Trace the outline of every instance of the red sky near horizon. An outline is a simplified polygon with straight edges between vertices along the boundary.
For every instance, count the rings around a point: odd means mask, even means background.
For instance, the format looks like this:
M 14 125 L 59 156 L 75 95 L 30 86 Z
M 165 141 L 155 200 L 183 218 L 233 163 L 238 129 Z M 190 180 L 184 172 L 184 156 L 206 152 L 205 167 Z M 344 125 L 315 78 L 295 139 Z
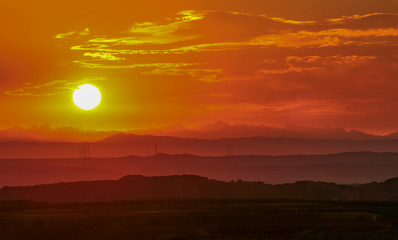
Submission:
M 82 128 L 129 130 L 181 125 L 189 127 L 215 122 L 219 120 L 232 124 L 260 124 L 273 126 L 294 125 L 317 127 L 340 127 L 378 133 L 384 133 L 398 130 L 398 0 L 336 0 L 330 1 L 308 0 L 242 0 L 138 1 L 98 1 L 76 0 L 42 1 L 21 0 L 0 2 L 2 36 L 0 40 L 0 129 L 16 126 L 48 125 L 52 127 L 68 126 Z M 72 102 L 73 89 L 84 83 L 92 83 L 100 89 L 103 97 L 100 106 L 91 111 L 79 110 Z

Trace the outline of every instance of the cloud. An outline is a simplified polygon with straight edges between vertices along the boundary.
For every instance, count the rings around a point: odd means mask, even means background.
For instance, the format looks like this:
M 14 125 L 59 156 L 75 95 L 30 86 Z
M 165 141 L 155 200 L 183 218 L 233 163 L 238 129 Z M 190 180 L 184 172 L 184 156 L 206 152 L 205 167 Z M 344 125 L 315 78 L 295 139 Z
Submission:
M 341 64 L 346 64 L 364 62 L 374 60 L 378 57 L 372 56 L 363 56 L 353 55 L 347 56 L 337 55 L 333 55 L 331 56 L 327 56 L 323 57 L 319 56 L 287 56 L 286 58 L 286 62 L 291 63 L 302 63 L 313 64 L 328 65 L 332 63 Z
M 213 52 L 231 50 L 237 50 L 241 49 L 246 46 L 258 46 L 261 44 L 246 42 L 248 43 L 236 42 L 218 42 L 220 43 L 215 43 L 197 44 L 179 47 L 174 48 L 160 49 L 114 49 L 105 44 L 96 44 L 76 45 L 71 47 L 71 50 L 86 51 L 93 51 L 111 53 L 121 55 L 153 55 L 176 54 L 185 54 L 195 52 Z
M 398 28 L 391 26 L 391 18 L 398 24 L 398 15 L 377 13 L 373 14 L 348 16 L 337 19 L 327 19 L 323 21 L 300 21 L 236 12 L 198 11 L 183 11 L 178 13 L 179 17 L 169 19 L 163 23 L 148 22 L 134 23 L 130 29 L 124 33 L 124 36 L 114 37 L 105 36 L 92 38 L 80 44 L 71 46 L 71 50 L 78 51 L 84 51 L 83 56 L 88 56 L 106 61 L 126 61 L 125 68 L 133 68 L 129 56 L 136 58 L 142 55 L 185 55 L 193 53 L 206 53 L 211 52 L 223 54 L 223 52 L 256 49 L 283 48 L 301 49 L 306 48 L 320 48 L 333 47 L 381 45 L 392 46 L 396 45 L 398 34 Z M 96 63 L 88 65 L 84 60 L 78 60 L 74 63 L 82 63 L 82 67 L 105 67 L 106 63 Z M 109 69 L 123 68 L 109 65 Z
M 217 111 L 233 111 L 236 113 L 249 113 L 255 115 L 261 113 L 301 113 L 322 114 L 320 115 L 329 114 L 356 114 L 356 112 L 351 112 L 347 111 L 345 101 L 352 101 L 349 99 L 343 100 L 339 99 L 327 100 L 320 100 L 302 99 L 304 100 L 284 101 L 276 101 L 265 103 L 248 102 L 244 103 L 234 104 L 228 104 L 206 105 L 205 108 L 206 110 Z
M 143 69 L 145 72 L 145 69 L 156 69 L 161 68 L 159 69 L 178 68 L 191 66 L 202 65 L 199 63 L 147 63 L 127 65 L 112 65 L 106 64 L 101 61 L 95 60 L 75 60 L 74 62 L 85 68 L 98 69 Z
M 332 29 L 315 32 L 303 31 L 298 32 L 281 34 L 265 35 L 256 38 L 250 41 L 253 45 L 266 46 L 291 47 L 293 48 L 312 47 L 328 47 L 333 46 L 356 45 L 360 46 L 364 45 L 394 44 L 397 39 L 395 39 L 398 35 L 398 28 L 383 28 L 379 29 L 356 30 L 346 29 Z M 394 39 L 388 38 L 390 37 L 394 37 Z
M 297 21 L 280 18 L 273 18 L 262 15 L 253 15 L 245 13 L 235 12 L 199 11 L 187 10 L 178 13 L 179 17 L 172 19 L 168 19 L 165 23 L 145 22 L 135 23 L 122 36 L 114 37 L 107 36 L 95 37 L 82 44 L 72 46 L 71 50 L 77 50 L 107 52 L 122 54 L 181 54 L 194 51 L 218 51 L 227 48 L 235 49 L 245 45 L 252 45 L 246 42 L 256 36 L 294 29 L 312 29 L 315 21 Z M 174 43 L 173 47 L 162 47 Z M 192 42 L 199 42 L 193 45 Z M 225 43 L 225 39 L 230 39 L 226 42 Z
M 324 23 L 332 28 L 341 28 L 358 29 L 391 28 L 395 28 L 398 23 L 398 14 L 378 13 L 369 13 L 371 14 L 344 16 L 340 18 L 326 19 Z
M 148 71 L 142 72 L 143 74 L 156 75 L 182 76 L 186 76 L 195 81 L 199 81 L 211 83 L 223 81 L 227 80 L 225 79 L 227 78 L 223 76 L 223 70 L 221 69 L 217 69 L 195 68 L 181 68 L 171 67 L 167 67 L 165 68 L 156 68 L 152 70 Z
M 196 21 L 201 19 L 204 17 L 204 13 L 193 11 L 182 11 L 178 13 L 179 17 L 170 20 L 165 23 L 145 22 L 134 23 L 127 32 L 129 36 L 121 37 L 102 37 L 90 39 L 88 42 L 97 44 L 108 44 L 112 46 L 134 45 L 153 44 L 166 44 L 190 40 L 201 37 L 201 35 L 195 34 L 192 31 L 184 32 L 190 28 L 190 22 Z
M 58 33 L 55 37 L 55 38 L 60 39 L 69 37 L 77 33 L 74 31 L 69 31 L 71 32 L 62 33 Z
M 102 62 L 93 60 L 76 60 L 75 63 L 83 67 L 93 69 L 111 69 L 115 70 L 122 69 L 134 69 L 139 70 L 141 74 L 148 75 L 155 75 L 178 76 L 186 76 L 196 81 L 209 82 L 216 82 L 226 80 L 222 76 L 223 69 L 216 69 L 206 68 L 206 63 L 153 63 L 143 64 L 121 65 L 115 65 L 103 64 Z
M 77 38 L 90 35 L 90 31 L 89 28 L 85 28 L 85 29 L 79 32 L 74 31 L 70 31 L 65 33 L 58 33 L 54 38 L 58 39 L 73 38 Z
M 10 90 L 3 92 L 7 95 L 12 96 L 35 96 L 33 97 L 42 96 L 49 96 L 56 95 L 63 92 L 70 91 L 74 89 L 80 85 L 84 83 L 101 80 L 104 78 L 92 78 L 88 79 L 84 79 L 76 81 L 64 80 L 54 80 L 49 82 L 41 83 L 43 84 L 24 83 L 24 86 L 18 89 L 14 90 Z
M 88 39 L 80 39 L 71 43 L 71 50 L 82 55 L 72 61 L 82 68 L 109 70 L 122 69 L 148 76 L 165 76 L 165 79 L 184 79 L 187 85 L 203 84 L 203 94 L 210 98 L 200 97 L 196 101 L 206 101 L 211 106 L 231 106 L 231 111 L 235 104 L 251 103 L 260 104 L 255 106 L 242 105 L 242 109 L 262 109 L 258 114 L 264 114 L 268 111 L 285 113 L 289 107 L 303 114 L 341 114 L 354 111 L 347 106 L 359 105 L 349 101 L 337 104 L 330 99 L 364 99 L 368 96 L 374 98 L 386 91 L 385 85 L 397 85 L 392 81 L 397 71 L 396 60 L 398 33 L 398 15 L 377 13 L 313 21 L 300 21 L 232 11 L 187 11 L 179 13 L 177 17 L 158 22 L 145 22 L 133 23 L 126 31 L 111 35 L 95 36 Z M 227 93 L 229 97 L 216 97 L 215 92 Z M 276 106 L 264 104 L 268 102 L 274 103 L 287 102 Z M 298 101 L 301 105 L 293 105 L 294 101 Z M 333 108 L 326 108 L 329 103 Z
M 116 55 L 111 53 L 95 52 L 86 52 L 82 55 L 91 57 L 95 59 L 99 59 L 111 61 L 116 61 L 125 60 L 125 58 L 114 56 Z
M 331 56 L 288 56 L 282 59 L 278 60 L 271 60 L 267 59 L 263 61 L 266 63 L 267 68 L 261 69 L 258 71 L 265 74 L 285 74 L 294 72 L 295 73 L 302 73 L 310 71 L 315 71 L 326 70 L 332 68 L 339 65 L 350 66 L 354 66 L 360 64 L 364 64 L 377 59 L 377 56 L 365 56 L 351 55 L 347 56 L 337 55 L 333 55 Z

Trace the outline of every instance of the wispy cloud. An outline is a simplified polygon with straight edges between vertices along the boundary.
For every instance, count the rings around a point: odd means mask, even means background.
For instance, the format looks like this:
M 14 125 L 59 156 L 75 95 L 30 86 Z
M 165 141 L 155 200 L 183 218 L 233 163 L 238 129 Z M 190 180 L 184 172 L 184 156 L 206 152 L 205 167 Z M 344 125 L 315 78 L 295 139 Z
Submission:
M 335 25 L 340 24 L 344 24 L 356 22 L 362 23 L 365 22 L 373 22 L 372 26 L 361 25 L 361 24 L 356 25 L 356 27 L 371 28 L 375 26 L 373 25 L 380 25 L 381 27 L 385 26 L 390 24 L 389 23 L 398 21 L 398 14 L 384 13 L 369 13 L 369 14 L 345 16 L 343 16 L 339 18 L 334 18 L 326 19 L 325 22 L 326 24 Z
M 86 52 L 82 55 L 91 57 L 95 59 L 99 59 L 111 61 L 116 61 L 125 60 L 125 58 L 114 56 L 116 55 L 111 53 L 95 52 Z
M 242 101 L 249 99 L 263 101 L 296 98 L 313 95 L 319 98 L 332 98 L 338 96 L 363 98 L 368 92 L 364 89 L 382 82 L 373 79 L 383 79 L 387 82 L 392 81 L 391 76 L 396 72 L 391 64 L 397 59 L 392 55 L 396 52 L 398 37 L 398 15 L 377 13 L 362 15 L 344 16 L 340 18 L 312 21 L 300 21 L 232 11 L 182 11 L 176 17 L 157 22 L 146 22 L 132 23 L 126 31 L 111 35 L 93 36 L 72 41 L 70 49 L 76 53 L 81 53 L 81 57 L 71 60 L 79 66 L 86 69 L 116 70 L 121 69 L 145 75 L 176 77 L 195 84 L 217 86 L 219 90 L 225 87 L 231 90 L 226 92 L 232 96 L 229 100 Z M 348 87 L 342 87 L 347 82 L 351 82 Z M 318 110 L 308 110 L 315 113 Z
M 149 63 L 125 65 L 116 65 L 118 64 L 111 65 L 101 62 L 103 61 L 95 60 L 75 60 L 74 62 L 79 65 L 86 68 L 99 69 L 143 69 L 143 70 L 151 68 L 151 69 L 160 68 L 166 69 L 169 68 L 179 68 L 184 67 L 202 65 L 199 63 Z
M 108 44 L 112 46 L 129 45 L 158 44 L 166 44 L 190 40 L 201 37 L 201 36 L 191 31 L 187 31 L 190 27 L 190 22 L 196 21 L 201 19 L 204 17 L 204 13 L 193 11 L 182 11 L 178 13 L 179 17 L 170 20 L 165 23 L 146 22 L 134 23 L 131 28 L 127 31 L 129 36 L 119 37 L 100 37 L 91 39 L 87 42 L 91 43 Z
M 323 65 L 336 64 L 343 64 L 358 63 L 365 62 L 373 60 L 374 60 L 378 57 L 372 56 L 365 56 L 351 55 L 347 56 L 337 55 L 333 55 L 331 56 L 323 56 L 325 57 L 317 56 L 287 56 L 285 59 L 287 63 L 305 63 L 314 65 L 315 64 Z
M 398 24 L 398 15 L 377 13 L 373 14 L 349 16 L 337 19 L 328 19 L 323 22 L 309 21 L 298 21 L 237 12 L 189 11 L 181 11 L 178 18 L 170 19 L 165 23 L 146 22 L 136 23 L 122 36 L 116 37 L 105 36 L 92 38 L 82 44 L 71 46 L 71 50 L 84 51 L 84 55 L 107 60 L 128 60 L 124 55 L 149 55 L 188 54 L 194 52 L 218 52 L 238 50 L 248 48 L 286 47 L 291 48 L 316 47 L 320 48 L 324 47 L 353 45 L 364 46 L 362 45 L 395 44 L 396 39 L 391 39 L 398 37 L 398 28 L 391 26 L 391 17 Z M 196 40 L 192 43 L 188 40 Z M 115 54 L 121 55 L 115 58 Z M 217 29 L 212 27 L 217 25 Z
M 333 29 L 318 31 L 317 32 L 303 31 L 291 33 L 264 35 L 251 40 L 251 43 L 262 46 L 267 46 L 290 47 L 294 48 L 305 47 L 328 47 L 333 46 L 356 45 L 367 45 L 385 43 L 393 44 L 398 39 L 385 39 L 388 37 L 398 37 L 398 28 L 382 28 L 380 29 L 357 30 L 345 29 Z
M 134 69 L 139 70 L 141 74 L 148 75 L 156 75 L 179 76 L 186 76 L 195 81 L 212 82 L 224 81 L 226 79 L 222 75 L 223 69 L 206 68 L 206 63 L 153 63 L 143 64 L 121 65 L 113 64 L 115 65 L 104 64 L 103 62 L 94 60 L 76 60 L 75 63 L 83 67 L 93 69 L 111 69 L 115 70 L 122 69 Z
M 199 81 L 206 82 L 210 83 L 223 81 L 227 79 L 223 75 L 223 70 L 221 69 L 217 69 L 195 68 L 180 68 L 172 67 L 160 68 L 158 67 L 154 69 L 149 71 L 142 72 L 143 74 L 158 75 L 184 76 L 186 76 L 195 81 Z
M 85 29 L 79 32 L 74 31 L 70 31 L 65 33 L 58 33 L 58 34 L 53 37 L 57 39 L 74 38 L 81 37 L 90 35 L 90 31 L 89 28 L 85 28 Z
M 70 91 L 74 89 L 80 85 L 89 82 L 93 82 L 104 79 L 102 78 L 91 78 L 89 79 L 84 79 L 72 81 L 73 80 L 55 80 L 39 84 L 28 83 L 24 83 L 24 84 L 21 88 L 14 90 L 10 90 L 3 92 L 7 95 L 12 96 L 50 96 L 59 94 L 63 92 Z
M 301 99 L 303 100 L 281 101 L 271 101 L 267 103 L 251 102 L 242 103 L 236 104 L 227 104 L 207 105 L 203 106 L 205 111 L 229 111 L 237 113 L 249 113 L 254 115 L 258 114 L 271 113 L 307 113 L 323 115 L 340 114 L 357 114 L 357 112 L 348 110 L 347 107 L 349 102 L 358 102 L 358 99 L 339 99 L 321 100 Z

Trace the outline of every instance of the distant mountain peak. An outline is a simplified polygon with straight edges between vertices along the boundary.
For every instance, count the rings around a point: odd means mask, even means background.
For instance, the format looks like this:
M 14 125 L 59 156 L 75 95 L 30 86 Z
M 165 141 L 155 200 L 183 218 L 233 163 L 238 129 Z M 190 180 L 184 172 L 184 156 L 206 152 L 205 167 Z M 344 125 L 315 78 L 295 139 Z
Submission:
M 221 120 L 216 121 L 213 125 L 215 126 L 228 127 L 230 126 L 230 125 Z

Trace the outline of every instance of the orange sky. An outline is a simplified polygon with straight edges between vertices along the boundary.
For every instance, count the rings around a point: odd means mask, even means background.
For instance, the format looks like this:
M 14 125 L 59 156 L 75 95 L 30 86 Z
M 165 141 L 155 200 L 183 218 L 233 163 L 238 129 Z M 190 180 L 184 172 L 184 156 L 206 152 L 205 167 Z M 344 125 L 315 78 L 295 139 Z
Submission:
M 19 0 L 20 1 L 0 1 L 0 24 L 2 32 L 0 42 L 0 129 L 15 126 L 47 125 L 55 127 L 67 126 L 81 128 L 128 130 L 162 127 L 176 125 L 191 127 L 221 120 L 230 123 L 261 124 L 273 126 L 294 125 L 321 127 L 341 127 L 379 133 L 398 130 L 398 1 L 375 0 L 252 0 L 138 1 Z M 81 111 L 72 102 L 72 89 L 84 83 L 91 83 L 100 88 L 103 97 L 101 105 L 93 111 Z

